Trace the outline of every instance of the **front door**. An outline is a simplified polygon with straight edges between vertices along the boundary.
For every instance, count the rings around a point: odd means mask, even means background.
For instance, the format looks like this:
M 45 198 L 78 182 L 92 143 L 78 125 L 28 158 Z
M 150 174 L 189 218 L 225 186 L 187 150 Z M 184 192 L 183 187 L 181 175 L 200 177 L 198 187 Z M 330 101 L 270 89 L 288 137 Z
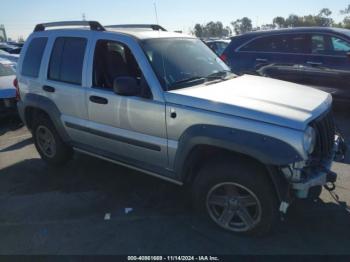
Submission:
M 98 150 L 99 154 L 103 154 L 107 157 L 151 171 L 156 171 L 167 165 L 167 140 L 165 120 L 165 106 L 164 102 L 160 102 L 153 99 L 152 92 L 140 68 L 137 60 L 133 54 L 132 49 L 126 44 L 120 41 L 116 41 L 101 39 L 97 39 L 94 51 L 92 74 L 92 85 L 87 92 L 87 100 L 89 120 L 88 129 L 91 149 Z M 113 81 L 119 77 L 130 77 L 135 78 L 141 90 L 140 94 L 133 96 L 121 96 L 116 94 L 113 90 Z
M 305 76 L 307 84 L 314 86 L 327 92 L 333 95 L 334 97 L 344 99 L 350 99 L 350 59 L 348 55 L 350 51 L 350 42 L 338 36 L 325 34 L 316 34 L 310 35 L 311 47 L 311 51 L 307 58 L 305 69 Z

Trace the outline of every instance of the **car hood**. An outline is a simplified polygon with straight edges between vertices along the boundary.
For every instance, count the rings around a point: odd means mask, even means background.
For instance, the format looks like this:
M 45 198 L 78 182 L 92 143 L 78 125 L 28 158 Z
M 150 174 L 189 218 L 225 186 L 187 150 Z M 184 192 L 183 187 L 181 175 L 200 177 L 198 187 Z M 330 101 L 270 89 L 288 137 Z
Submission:
M 12 76 L 8 76 L 0 77 L 0 99 L 3 98 L 12 98 L 16 96 L 16 90 L 14 86 L 13 85 L 13 81 L 15 78 L 15 76 L 13 74 Z
M 230 80 L 217 83 L 212 83 L 166 92 L 166 100 L 170 103 L 179 104 L 216 112 L 237 116 L 300 130 L 304 130 L 307 126 L 309 122 L 316 118 L 330 107 L 332 102 L 332 97 L 325 92 L 305 86 L 283 81 L 268 78 L 249 75 L 244 75 Z

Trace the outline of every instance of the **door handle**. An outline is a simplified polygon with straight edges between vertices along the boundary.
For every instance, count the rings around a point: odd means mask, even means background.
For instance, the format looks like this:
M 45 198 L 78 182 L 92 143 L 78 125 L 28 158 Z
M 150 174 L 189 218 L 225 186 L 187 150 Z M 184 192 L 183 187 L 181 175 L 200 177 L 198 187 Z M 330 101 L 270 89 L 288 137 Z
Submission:
M 268 61 L 268 59 L 258 58 L 257 57 L 256 62 L 258 62 L 267 63 Z
M 320 66 L 324 64 L 320 62 L 316 62 L 309 61 L 305 62 L 309 65 L 314 66 Z
M 54 93 L 55 92 L 55 88 L 50 86 L 44 85 L 42 88 L 43 90 L 50 93 Z
M 105 98 L 97 96 L 90 96 L 90 98 L 89 98 L 91 102 L 98 104 L 102 104 L 104 105 L 108 104 L 108 100 Z

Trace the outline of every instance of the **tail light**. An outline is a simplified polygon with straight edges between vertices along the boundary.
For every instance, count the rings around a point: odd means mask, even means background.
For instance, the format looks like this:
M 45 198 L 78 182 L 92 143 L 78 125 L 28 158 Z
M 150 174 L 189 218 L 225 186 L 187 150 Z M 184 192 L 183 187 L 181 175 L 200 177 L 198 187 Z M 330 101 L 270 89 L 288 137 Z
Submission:
M 228 59 L 227 61 L 227 56 L 223 53 L 220 57 L 222 61 L 224 61 L 227 65 Z
M 16 100 L 19 101 L 20 101 L 21 97 L 20 99 L 20 92 L 19 87 L 18 80 L 16 77 L 13 82 L 13 84 L 16 89 Z

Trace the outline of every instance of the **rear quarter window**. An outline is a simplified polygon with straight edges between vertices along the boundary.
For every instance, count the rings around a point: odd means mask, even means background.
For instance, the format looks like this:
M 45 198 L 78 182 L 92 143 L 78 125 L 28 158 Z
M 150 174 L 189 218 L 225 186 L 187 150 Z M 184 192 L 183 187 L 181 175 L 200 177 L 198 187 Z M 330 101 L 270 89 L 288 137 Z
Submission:
M 83 65 L 87 41 L 85 38 L 71 37 L 59 37 L 55 41 L 51 55 L 49 66 L 48 75 L 48 79 L 72 84 L 81 85 L 82 81 L 82 75 Z
M 41 63 L 43 55 L 47 42 L 47 38 L 45 37 L 41 37 L 39 38 L 35 38 L 30 42 L 25 54 L 22 66 L 22 70 L 21 72 L 23 76 L 25 76 L 37 78 L 39 74 L 40 68 Z

